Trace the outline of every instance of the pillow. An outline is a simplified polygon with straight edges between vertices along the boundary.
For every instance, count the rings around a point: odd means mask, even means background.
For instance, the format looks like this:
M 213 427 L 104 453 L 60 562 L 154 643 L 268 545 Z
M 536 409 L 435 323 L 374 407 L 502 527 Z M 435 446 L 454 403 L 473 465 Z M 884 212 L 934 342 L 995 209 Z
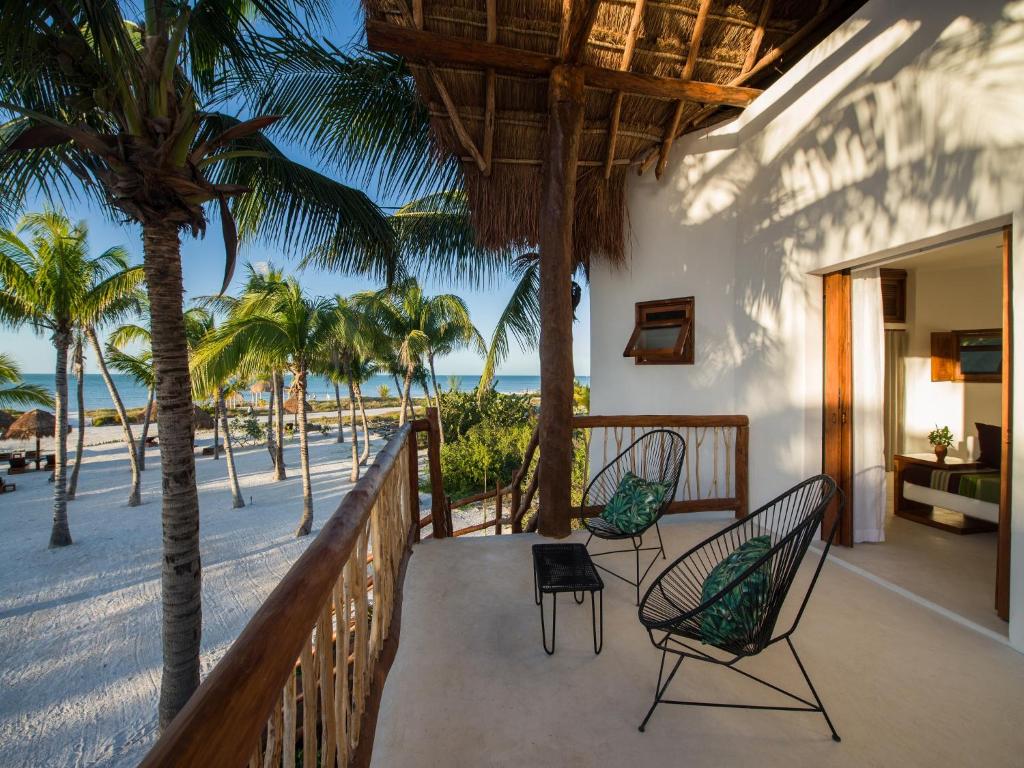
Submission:
M 601 517 L 624 533 L 633 533 L 643 530 L 653 522 L 670 488 L 670 483 L 649 482 L 632 473 L 627 471 L 620 481 L 615 492 L 602 511 Z
M 976 423 L 980 451 L 979 462 L 989 467 L 999 469 L 1001 465 L 1001 453 L 1002 431 L 1000 426 Z
M 757 625 L 765 606 L 765 600 L 771 584 L 770 560 L 766 562 L 702 613 L 701 638 L 703 642 L 717 647 L 734 645 L 745 640 L 749 629 Z M 738 547 L 711 570 L 704 582 L 701 597 L 701 604 L 714 596 L 769 552 L 771 548 L 770 536 L 762 535 L 750 539 Z

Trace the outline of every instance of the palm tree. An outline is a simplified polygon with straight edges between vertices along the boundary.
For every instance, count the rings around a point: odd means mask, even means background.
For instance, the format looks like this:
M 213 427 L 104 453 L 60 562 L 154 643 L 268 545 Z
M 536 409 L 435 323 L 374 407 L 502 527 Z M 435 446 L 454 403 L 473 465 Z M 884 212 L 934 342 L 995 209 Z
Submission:
M 68 355 L 76 329 L 89 329 L 113 312 L 123 311 L 126 297 L 132 294 L 141 281 L 141 271 L 129 267 L 124 249 L 112 248 L 93 258 L 88 257 L 87 232 L 84 224 L 73 225 L 64 215 L 49 210 L 24 216 L 17 229 L 0 231 L 0 277 L 4 290 L 0 297 L 0 317 L 10 325 L 31 324 L 38 332 L 50 332 L 56 352 L 55 382 L 56 448 L 56 465 L 54 473 L 54 516 L 49 547 L 65 546 L 72 543 L 67 515 L 67 443 Z
M 445 344 L 472 344 L 480 335 L 473 326 L 464 301 L 454 294 L 427 296 L 414 278 L 407 278 L 393 286 L 379 291 L 357 294 L 354 300 L 369 316 L 368 333 L 380 336 L 397 348 L 399 359 L 404 368 L 399 424 L 405 424 L 405 409 L 410 400 L 411 383 L 417 378 L 417 367 L 432 355 L 443 351 Z M 376 346 L 383 346 L 378 339 Z
M 0 11 L 0 36 L 5 41 L 0 66 L 0 131 L 0 213 L 18 209 L 31 192 L 67 197 L 83 193 L 142 227 L 146 279 L 151 303 L 163 480 L 163 673 L 160 704 L 160 726 L 168 724 L 198 685 L 201 626 L 201 570 L 198 533 L 198 502 L 191 438 L 191 392 L 183 321 L 180 234 L 184 230 L 195 236 L 204 233 L 211 205 L 218 211 L 227 253 L 224 286 L 232 275 L 238 241 L 259 234 L 288 249 L 321 247 L 341 260 L 351 252 L 350 266 L 375 272 L 391 258 L 392 233 L 377 207 L 363 194 L 288 160 L 261 132 L 277 119 L 266 115 L 242 122 L 217 110 L 220 104 L 274 84 L 272 62 L 278 60 L 280 41 L 306 35 L 299 14 L 322 12 L 321 0 L 267 0 L 240 4 L 235 0 L 147 0 L 141 21 L 126 20 L 119 2 L 55 0 L 46 3 L 5 2 Z
M 193 359 L 193 394 L 198 399 L 212 398 L 214 402 L 214 413 L 215 427 L 219 426 L 224 436 L 224 450 L 232 499 L 232 507 L 237 509 L 245 506 L 237 474 L 227 415 L 225 398 L 228 391 L 234 389 L 236 382 L 230 381 L 232 373 L 222 368 L 215 369 L 206 363 L 198 362 L 203 359 L 200 352 L 208 341 L 215 339 L 217 327 L 214 314 L 201 307 L 192 307 L 186 313 L 186 334 L 189 340 L 189 349 Z M 217 433 L 215 428 L 214 441 L 214 458 L 217 458 Z
M 348 362 L 348 370 L 350 374 L 356 400 L 359 409 L 363 436 L 363 446 L 359 458 L 359 465 L 366 464 L 371 451 L 368 421 L 361 389 L 361 385 L 381 371 L 380 366 L 370 357 L 362 355 L 355 355 Z M 355 428 L 353 424 L 353 435 L 355 435 Z
M 106 346 L 106 358 L 109 366 L 120 373 L 130 377 L 147 391 L 147 397 L 140 438 L 137 444 L 137 463 L 140 472 L 145 470 L 145 452 L 155 399 L 155 377 L 152 359 L 152 353 L 148 346 L 149 331 L 135 324 L 121 326 L 114 330 L 108 338 Z M 143 332 L 148 343 L 136 353 L 127 352 L 123 347 L 131 341 L 135 330 Z
M 242 297 L 239 304 L 220 327 L 210 334 L 195 355 L 194 366 L 212 380 L 223 380 L 233 373 L 243 376 L 263 370 L 287 368 L 293 373 L 298 406 L 296 415 L 300 444 L 300 463 L 303 492 L 303 513 L 295 536 L 307 535 L 311 531 L 313 519 L 313 500 L 310 472 L 306 413 L 307 379 L 310 368 L 317 365 L 331 339 L 337 319 L 332 303 L 324 299 L 308 297 L 294 278 L 288 278 L 282 284 L 260 297 Z
M 47 407 L 54 407 L 54 399 L 45 387 L 23 383 L 20 368 L 10 355 L 0 353 L 0 408 L 22 408 L 34 405 L 41 405 Z
M 76 401 L 78 417 L 78 428 L 76 438 L 75 460 L 68 483 L 66 495 L 69 501 L 76 499 L 78 481 L 84 452 L 85 422 L 84 397 L 84 341 L 83 334 L 79 328 L 75 333 L 72 350 L 71 371 L 75 377 L 76 387 Z

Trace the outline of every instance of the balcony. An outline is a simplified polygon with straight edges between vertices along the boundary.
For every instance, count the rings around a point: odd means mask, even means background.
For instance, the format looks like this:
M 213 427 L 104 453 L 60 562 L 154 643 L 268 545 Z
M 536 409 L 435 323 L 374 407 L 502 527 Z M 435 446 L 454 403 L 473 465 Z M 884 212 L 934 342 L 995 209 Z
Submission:
M 537 534 L 454 536 L 439 471 L 436 413 L 401 428 L 145 759 L 142 766 L 317 766 L 645 765 L 1014 765 L 1024 750 L 1024 733 L 1016 723 L 1024 700 L 1024 659 L 1006 645 L 979 634 L 829 560 L 794 640 L 844 741 L 835 744 L 820 714 L 660 706 L 642 734 L 636 728 L 651 704 L 661 658 L 638 621 L 633 587 L 605 577 L 604 650 L 593 654 L 589 600 L 579 607 L 563 596 L 555 656 L 544 654 L 538 610 L 533 600 L 531 545 L 541 540 Z M 576 445 L 598 467 L 645 430 L 660 426 L 681 432 L 690 447 L 673 512 L 724 510 L 740 518 L 747 513 L 746 417 L 575 417 Z M 668 697 L 783 706 L 792 702 L 720 667 L 690 663 L 677 674 Z M 488 532 L 529 529 L 535 486 L 524 469 L 510 487 L 494 491 L 497 519 L 475 527 Z M 728 523 L 677 514 L 664 518 L 661 529 L 670 559 Z M 775 645 L 740 667 L 801 694 L 804 682 L 785 649 Z M 797 609 L 817 558 L 807 558 L 780 621 Z M 421 517 L 418 500 L 422 466 L 430 473 L 431 513 Z M 630 551 L 608 565 L 629 574 L 633 556 Z

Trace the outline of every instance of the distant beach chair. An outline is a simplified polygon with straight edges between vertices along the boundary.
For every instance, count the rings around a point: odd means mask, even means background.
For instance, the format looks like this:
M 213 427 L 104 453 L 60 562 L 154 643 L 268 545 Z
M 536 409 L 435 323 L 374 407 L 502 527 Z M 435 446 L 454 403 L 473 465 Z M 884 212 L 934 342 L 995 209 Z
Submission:
M 51 471 L 55 470 L 56 464 L 56 458 L 55 454 L 48 454 L 45 458 L 46 463 L 42 470 Z
M 15 454 L 10 457 L 8 474 L 19 474 L 27 471 L 28 467 L 28 461 L 24 455 Z
M 17 487 L 15 483 L 7 483 L 0 476 L 0 494 L 16 491 Z
M 157 436 L 148 436 L 145 441 L 147 446 L 157 446 L 158 444 L 157 440 L 158 440 Z

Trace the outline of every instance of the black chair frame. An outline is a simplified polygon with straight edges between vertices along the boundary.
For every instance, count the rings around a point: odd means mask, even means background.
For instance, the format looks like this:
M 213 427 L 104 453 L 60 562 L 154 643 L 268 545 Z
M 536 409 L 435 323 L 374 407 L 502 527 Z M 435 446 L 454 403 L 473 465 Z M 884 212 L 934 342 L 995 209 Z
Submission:
M 824 718 L 835 742 L 841 739 L 793 643 L 792 637 L 798 626 L 818 579 L 835 536 L 845 500 L 841 491 L 828 475 L 819 475 L 803 482 L 691 549 L 676 560 L 651 584 L 640 606 L 640 619 L 647 629 L 652 643 L 662 654 L 654 700 L 639 727 L 642 733 L 659 704 L 740 709 L 820 713 Z M 709 547 L 718 541 L 731 539 L 739 529 L 755 525 L 759 516 L 778 507 L 796 494 L 804 493 L 820 485 L 820 496 L 803 519 L 774 543 L 770 551 L 745 570 L 715 595 L 694 607 L 683 606 L 683 601 L 670 599 L 663 585 L 663 578 L 677 570 L 681 564 L 706 555 Z M 769 602 L 760 626 L 754 628 L 746 643 L 728 647 L 702 646 L 715 649 L 711 653 L 686 640 L 704 644 L 694 630 L 703 614 L 759 569 L 778 564 L 776 576 L 784 579 Z M 724 667 L 789 699 L 794 703 L 787 706 L 667 699 L 666 693 L 682 663 L 687 658 Z M 824 514 L 837 496 L 838 507 L 811 579 L 792 624 L 783 632 L 773 636 L 774 626 L 793 580 L 814 535 L 823 524 Z M 806 683 L 809 695 L 800 695 L 739 668 L 737 664 L 780 642 L 785 643 Z M 650 600 L 660 592 L 661 608 L 671 604 L 681 611 L 678 616 L 652 621 L 653 615 L 644 616 Z M 666 676 L 666 661 L 669 653 L 678 657 Z M 783 562 L 776 561 L 780 551 L 786 554 Z
M 640 530 L 629 533 L 620 530 L 600 517 L 585 517 L 582 522 L 589 535 L 585 544 L 589 552 L 591 541 L 594 537 L 612 541 L 630 540 L 631 548 L 608 550 L 600 552 L 590 552 L 592 558 L 633 552 L 635 557 L 635 581 L 595 562 L 596 567 L 634 587 L 636 592 L 636 603 L 640 604 L 640 586 L 660 557 L 667 560 L 658 522 L 675 498 L 686 449 L 685 439 L 677 433 L 666 429 L 652 429 L 639 437 L 620 453 L 593 478 L 583 493 L 581 505 L 584 509 L 595 506 L 602 507 L 610 500 L 624 472 L 618 472 L 620 467 L 644 441 L 662 440 L 668 442 L 670 447 L 655 458 L 661 480 L 673 483 L 670 490 L 651 523 Z M 643 547 L 643 537 L 653 527 L 659 541 L 657 546 Z M 640 552 L 655 552 L 654 556 L 641 575 Z M 649 481 L 654 478 L 637 473 Z

